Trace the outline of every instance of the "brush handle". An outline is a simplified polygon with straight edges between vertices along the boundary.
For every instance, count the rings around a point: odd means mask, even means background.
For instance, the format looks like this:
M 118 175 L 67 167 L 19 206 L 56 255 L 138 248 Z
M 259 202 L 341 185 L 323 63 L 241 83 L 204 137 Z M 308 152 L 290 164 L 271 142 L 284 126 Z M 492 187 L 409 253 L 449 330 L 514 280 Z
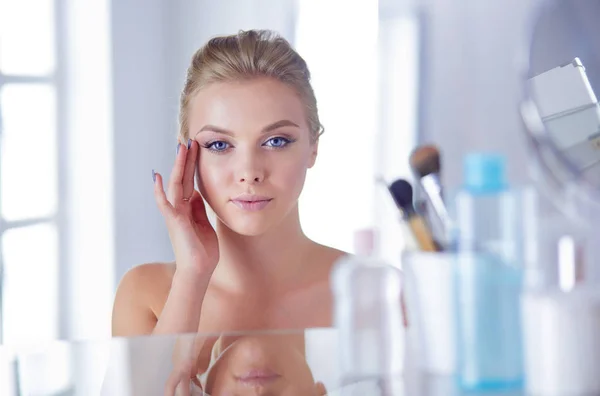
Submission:
M 404 249 L 412 252 L 421 250 L 420 245 L 416 239 L 412 228 L 408 222 L 403 219 L 400 222 L 400 226 L 403 238 L 404 238 Z
M 434 252 L 438 250 L 429 229 L 424 222 L 421 216 L 415 214 L 411 216 L 408 220 L 411 229 L 419 246 L 422 251 Z

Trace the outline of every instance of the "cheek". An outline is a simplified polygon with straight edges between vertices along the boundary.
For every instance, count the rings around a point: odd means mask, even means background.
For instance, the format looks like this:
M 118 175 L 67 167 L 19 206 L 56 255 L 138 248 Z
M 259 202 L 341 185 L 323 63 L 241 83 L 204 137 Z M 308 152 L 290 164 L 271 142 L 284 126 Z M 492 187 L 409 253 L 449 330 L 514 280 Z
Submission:
M 227 180 L 227 165 L 217 158 L 207 156 L 201 157 L 198 162 L 199 179 L 198 182 L 200 191 L 206 200 L 210 201 L 225 184 Z
M 291 164 L 286 167 L 279 168 L 285 179 L 289 184 L 303 184 L 307 169 L 305 163 L 294 163 L 296 164 Z
M 278 161 L 271 166 L 271 177 L 272 181 L 279 185 L 285 186 L 287 189 L 297 185 L 300 189 L 304 183 L 305 178 L 308 166 L 308 162 L 304 156 L 297 156 Z

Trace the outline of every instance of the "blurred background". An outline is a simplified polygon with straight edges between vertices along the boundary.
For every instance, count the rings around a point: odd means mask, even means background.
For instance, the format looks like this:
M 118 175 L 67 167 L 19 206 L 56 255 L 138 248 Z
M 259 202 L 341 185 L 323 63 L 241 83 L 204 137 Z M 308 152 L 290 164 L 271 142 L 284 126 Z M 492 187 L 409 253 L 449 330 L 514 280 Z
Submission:
M 469 151 L 482 148 L 510 154 L 509 175 L 512 184 L 527 182 L 527 149 L 515 100 L 522 97 L 528 55 L 529 24 L 542 0 L 464 1 L 460 5 L 448 0 L 412 1 L 390 0 L 233 0 L 221 1 L 197 0 L 0 0 L 0 264 L 4 274 L 0 342 L 10 344 L 32 343 L 55 339 L 86 339 L 110 337 L 110 317 L 115 289 L 123 274 L 133 266 L 148 262 L 172 260 L 171 246 L 152 194 L 151 169 L 168 174 L 174 159 L 177 131 L 178 98 L 192 54 L 211 37 L 253 28 L 274 29 L 289 40 L 309 64 L 325 133 L 321 138 L 318 163 L 309 173 L 301 201 L 301 218 L 306 234 L 321 243 L 352 252 L 354 231 L 374 227 L 378 233 L 377 254 L 390 261 L 398 260 L 403 244 L 396 220 L 398 213 L 384 188 L 374 180 L 380 175 L 389 182 L 399 177 L 412 178 L 407 158 L 417 144 L 434 141 L 442 150 L 445 183 L 450 190 L 460 184 L 462 156 Z M 561 62 L 540 46 L 532 54 L 552 67 Z M 557 31 L 548 28 L 535 34 L 553 37 Z

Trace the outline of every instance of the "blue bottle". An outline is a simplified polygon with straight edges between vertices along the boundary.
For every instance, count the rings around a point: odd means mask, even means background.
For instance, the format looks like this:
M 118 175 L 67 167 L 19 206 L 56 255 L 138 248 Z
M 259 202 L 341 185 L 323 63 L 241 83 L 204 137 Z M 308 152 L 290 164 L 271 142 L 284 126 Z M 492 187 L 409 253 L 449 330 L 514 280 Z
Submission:
M 456 240 L 457 256 L 455 271 L 455 303 L 457 319 L 457 378 L 459 386 L 462 390 L 477 391 L 512 389 L 520 389 L 524 384 L 520 315 L 520 296 L 523 273 L 518 222 L 516 194 L 510 190 L 505 179 L 505 160 L 503 156 L 492 154 L 476 153 L 467 156 L 464 163 L 464 183 L 456 198 L 457 242 Z

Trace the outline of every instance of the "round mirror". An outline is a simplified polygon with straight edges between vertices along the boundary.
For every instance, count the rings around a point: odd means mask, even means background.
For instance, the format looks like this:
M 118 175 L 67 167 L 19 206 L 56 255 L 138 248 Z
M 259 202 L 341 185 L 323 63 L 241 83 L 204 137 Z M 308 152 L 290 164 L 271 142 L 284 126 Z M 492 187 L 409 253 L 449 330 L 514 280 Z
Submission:
M 566 214 L 565 222 L 557 222 L 551 210 L 545 212 L 540 221 L 540 234 L 554 243 L 554 237 L 577 235 L 578 244 L 582 258 L 578 265 L 588 283 L 596 285 L 600 283 L 600 267 L 597 260 L 600 255 L 600 108 L 598 101 L 600 94 L 600 11 L 600 0 L 556 0 L 544 2 L 532 25 L 526 92 L 527 98 L 522 105 L 522 114 L 533 148 L 532 167 L 537 184 L 561 216 Z M 558 265 L 570 262 L 561 256 Z
M 547 2 L 539 14 L 533 27 L 529 58 L 529 69 L 527 84 L 529 100 L 523 107 L 523 116 L 534 145 L 538 160 L 547 175 L 564 191 L 565 186 L 574 186 L 592 193 L 600 203 L 600 108 L 598 101 L 600 94 L 600 11 L 600 0 L 564 0 Z

